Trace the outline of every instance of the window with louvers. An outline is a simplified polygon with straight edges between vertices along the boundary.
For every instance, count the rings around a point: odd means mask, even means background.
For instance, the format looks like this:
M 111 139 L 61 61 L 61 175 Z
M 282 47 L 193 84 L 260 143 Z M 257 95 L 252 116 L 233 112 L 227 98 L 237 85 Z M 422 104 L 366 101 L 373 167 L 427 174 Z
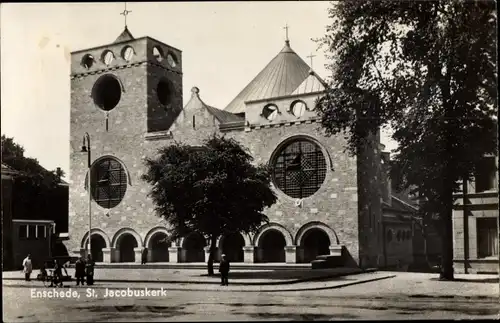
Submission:
M 286 194 L 293 198 L 304 198 L 313 195 L 321 186 L 325 180 L 327 167 L 325 158 L 321 149 L 318 145 L 311 141 L 306 139 L 299 139 L 289 143 L 288 145 L 284 146 L 276 156 L 273 162 L 273 181 L 276 186 Z
M 125 194 L 127 187 L 127 176 L 125 170 L 120 162 L 113 158 L 104 158 L 92 167 L 92 179 L 91 183 L 92 191 L 92 196 L 96 203 L 102 207 L 108 209 L 116 207 L 122 200 Z

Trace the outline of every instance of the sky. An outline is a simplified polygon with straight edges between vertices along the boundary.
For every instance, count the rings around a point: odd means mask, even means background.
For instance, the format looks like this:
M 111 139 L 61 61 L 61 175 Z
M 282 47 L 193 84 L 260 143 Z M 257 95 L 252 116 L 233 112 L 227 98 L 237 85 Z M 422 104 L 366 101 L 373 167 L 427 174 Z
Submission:
M 222 109 L 251 81 L 284 46 L 285 34 L 285 24 L 289 26 L 288 33 L 292 49 L 310 65 L 310 54 L 316 55 L 313 59 L 313 68 L 323 79 L 328 79 L 329 73 L 325 67 L 326 61 L 324 53 L 312 39 L 323 36 L 329 21 L 327 10 L 330 5 L 328 1 L 258 2 L 135 2 L 127 3 L 127 10 L 131 11 L 127 18 L 128 28 L 135 38 L 149 36 L 181 50 L 183 63 L 184 105 L 189 100 L 191 87 L 199 87 L 202 100 L 209 105 Z M 1 133 L 11 137 L 25 148 L 25 156 L 37 158 L 41 165 L 50 170 L 61 167 L 69 177 L 70 89 L 70 52 L 107 44 L 114 41 L 124 28 L 124 2 L 102 3 L 1 3 L 0 8 L 1 63 Z M 382 140 L 388 151 L 397 146 L 383 133 Z

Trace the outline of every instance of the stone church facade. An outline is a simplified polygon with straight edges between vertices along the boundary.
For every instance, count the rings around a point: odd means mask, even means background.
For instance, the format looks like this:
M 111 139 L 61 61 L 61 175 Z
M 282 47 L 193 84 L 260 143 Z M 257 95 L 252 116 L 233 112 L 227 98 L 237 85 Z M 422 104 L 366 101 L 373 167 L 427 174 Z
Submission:
M 69 232 L 68 249 L 79 256 L 88 253 L 89 207 L 87 155 L 81 148 L 84 135 L 89 133 L 92 165 L 90 171 L 92 199 L 90 212 L 92 227 L 91 253 L 97 262 L 140 262 L 142 251 L 147 247 L 149 262 L 204 262 L 208 257 L 207 239 L 195 233 L 176 241 L 166 242 L 169 234 L 168 224 L 154 213 L 154 205 L 147 195 L 151 187 L 139 178 L 145 171 L 144 158 L 155 155 L 157 149 L 177 141 L 197 145 L 214 133 L 222 133 L 235 139 L 249 149 L 256 163 L 269 163 L 273 170 L 273 186 L 278 197 L 277 203 L 265 211 L 270 221 L 253 234 L 229 233 L 218 240 L 219 253 L 226 253 L 233 262 L 266 262 L 307 263 L 322 255 L 336 256 L 343 264 L 365 267 L 381 267 L 394 263 L 411 263 L 412 210 L 394 208 L 385 169 L 380 134 L 375 135 L 358 156 L 353 157 L 344 152 L 346 141 L 342 135 L 328 137 L 324 135 L 315 111 L 315 105 L 325 89 L 325 84 L 293 50 L 287 40 L 283 48 L 225 109 L 213 108 L 202 101 L 200 88 L 192 87 L 190 100 L 183 107 L 182 54 L 180 50 L 149 37 L 135 38 L 127 29 L 111 44 L 73 52 L 71 72 L 71 162 Z M 392 237 L 392 227 L 399 228 L 397 242 Z M 391 230 L 391 240 L 387 239 L 387 232 Z

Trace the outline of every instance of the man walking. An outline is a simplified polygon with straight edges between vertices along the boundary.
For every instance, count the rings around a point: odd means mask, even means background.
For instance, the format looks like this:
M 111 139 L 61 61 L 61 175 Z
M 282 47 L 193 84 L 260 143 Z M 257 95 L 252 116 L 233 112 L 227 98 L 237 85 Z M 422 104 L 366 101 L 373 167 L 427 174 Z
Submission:
M 221 255 L 221 260 L 219 266 L 219 271 L 221 275 L 221 286 L 228 286 L 228 274 L 230 270 L 230 264 L 228 260 L 226 259 L 226 255 L 224 254 Z
M 32 263 L 31 256 L 29 253 L 26 258 L 23 261 L 23 271 L 25 275 L 25 279 L 26 281 L 30 281 L 30 277 L 32 270 Z

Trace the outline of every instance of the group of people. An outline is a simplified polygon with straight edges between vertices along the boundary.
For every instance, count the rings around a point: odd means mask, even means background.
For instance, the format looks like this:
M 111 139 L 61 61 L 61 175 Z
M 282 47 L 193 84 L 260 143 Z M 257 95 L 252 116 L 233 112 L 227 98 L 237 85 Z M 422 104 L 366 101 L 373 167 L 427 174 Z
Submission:
M 94 266 L 95 264 L 90 254 L 89 256 L 88 254 L 86 262 L 81 256 L 76 262 L 75 265 L 75 271 L 76 285 L 79 286 L 80 284 L 84 285 L 85 280 L 86 278 L 87 285 L 93 285 L 94 281 Z
M 77 284 L 75 285 L 80 286 L 80 282 L 83 286 L 86 279 L 87 285 L 93 285 L 94 281 L 94 267 L 95 263 L 92 259 L 91 255 L 88 255 L 86 261 L 81 257 L 76 261 L 75 266 L 75 276 Z M 52 277 L 50 287 L 56 286 L 57 287 L 62 287 L 63 283 L 63 269 L 67 276 L 69 276 L 65 265 L 61 265 L 57 259 L 54 262 L 53 274 Z M 30 253 L 23 261 L 23 270 L 25 277 L 25 281 L 30 281 L 30 277 L 33 269 L 33 266 Z M 40 269 L 40 278 L 45 280 L 48 276 L 46 264 L 44 263 Z

